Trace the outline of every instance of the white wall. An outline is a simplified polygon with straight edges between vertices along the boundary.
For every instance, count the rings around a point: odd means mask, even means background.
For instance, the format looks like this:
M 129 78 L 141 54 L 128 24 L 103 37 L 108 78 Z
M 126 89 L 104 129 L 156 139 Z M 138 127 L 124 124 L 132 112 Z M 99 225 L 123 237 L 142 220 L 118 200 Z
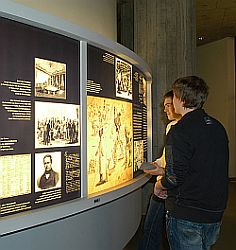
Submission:
M 230 160 L 229 177 L 236 177 L 235 149 L 235 59 L 234 38 L 226 38 L 221 40 L 201 46 L 197 48 L 197 69 L 198 75 L 204 79 L 208 84 L 210 88 L 210 94 L 207 102 L 205 106 L 206 111 L 211 115 L 215 117 L 222 122 L 226 129 L 229 137 L 230 153 Z
M 103 36 L 111 40 L 115 41 L 117 40 L 116 13 L 116 0 L 10 0 L 13 2 L 24 5 L 31 8 L 59 17 L 76 24 L 91 31 L 98 33 Z

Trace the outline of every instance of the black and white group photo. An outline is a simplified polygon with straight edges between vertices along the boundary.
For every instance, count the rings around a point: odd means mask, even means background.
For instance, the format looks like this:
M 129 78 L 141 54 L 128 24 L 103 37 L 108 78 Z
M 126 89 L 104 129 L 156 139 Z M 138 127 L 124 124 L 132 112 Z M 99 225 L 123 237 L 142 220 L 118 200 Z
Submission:
M 35 148 L 61 147 L 70 146 L 80 146 L 79 125 L 79 105 L 59 103 L 35 102 Z

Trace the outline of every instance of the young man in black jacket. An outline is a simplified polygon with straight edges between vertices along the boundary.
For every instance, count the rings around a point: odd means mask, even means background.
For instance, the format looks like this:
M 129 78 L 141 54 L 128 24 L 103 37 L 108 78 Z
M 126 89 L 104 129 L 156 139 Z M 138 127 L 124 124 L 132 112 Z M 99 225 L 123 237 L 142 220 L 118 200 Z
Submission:
M 208 250 L 215 242 L 220 230 L 220 226 L 224 210 L 226 208 L 228 188 L 228 160 L 229 156 L 228 147 L 228 140 L 226 132 L 220 122 L 208 115 L 202 108 L 208 96 L 208 86 L 202 79 L 195 76 L 181 78 L 176 80 L 173 85 L 174 97 L 173 101 L 175 112 L 181 114 L 182 118 L 177 124 L 172 127 L 167 136 L 166 145 L 166 165 L 165 174 L 162 179 L 156 182 L 155 187 L 155 194 L 157 195 L 164 190 L 167 190 L 168 196 L 166 200 L 167 220 L 167 234 L 171 250 Z

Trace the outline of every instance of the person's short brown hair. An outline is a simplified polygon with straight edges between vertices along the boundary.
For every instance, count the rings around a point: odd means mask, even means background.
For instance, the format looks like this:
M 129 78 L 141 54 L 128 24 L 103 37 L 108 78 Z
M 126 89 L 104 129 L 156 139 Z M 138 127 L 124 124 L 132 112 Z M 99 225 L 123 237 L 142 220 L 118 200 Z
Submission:
M 179 99 L 184 102 L 184 107 L 189 108 L 194 108 L 198 109 L 202 107 L 206 100 L 208 96 L 208 92 L 209 88 L 204 80 L 196 76 L 188 76 L 186 77 L 180 78 L 176 80 L 173 84 L 173 91 L 175 96 Z

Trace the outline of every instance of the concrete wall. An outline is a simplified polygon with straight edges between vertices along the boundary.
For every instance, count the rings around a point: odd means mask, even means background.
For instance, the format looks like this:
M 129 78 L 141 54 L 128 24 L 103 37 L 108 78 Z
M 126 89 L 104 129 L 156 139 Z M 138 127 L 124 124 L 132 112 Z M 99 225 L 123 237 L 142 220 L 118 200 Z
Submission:
M 164 94 L 171 89 L 173 81 L 182 76 L 191 75 L 195 73 L 196 32 L 195 31 L 195 0 L 185 0 L 177 1 L 167 0 L 163 1 L 157 0 L 134 0 L 134 51 L 147 62 L 151 69 L 153 78 L 152 87 L 152 111 L 153 117 L 152 129 L 153 135 L 152 139 L 153 145 L 153 160 L 161 155 L 164 144 L 166 122 L 162 104 Z
M 88 29 L 91 31 L 96 32 L 102 35 L 111 40 L 116 41 L 117 39 L 117 29 L 116 25 L 117 21 L 116 14 L 116 0 L 54 0 L 11 0 L 11 2 L 18 3 L 37 10 L 59 17 L 71 22 L 79 25 L 84 28 Z
M 210 94 L 207 102 L 205 106 L 206 111 L 210 114 L 215 117 L 222 122 L 226 129 L 229 137 L 230 153 L 230 162 L 229 177 L 236 177 L 235 149 L 235 53 L 234 38 L 226 38 L 221 40 L 201 46 L 197 48 L 197 71 L 199 76 L 206 80 L 210 88 Z

